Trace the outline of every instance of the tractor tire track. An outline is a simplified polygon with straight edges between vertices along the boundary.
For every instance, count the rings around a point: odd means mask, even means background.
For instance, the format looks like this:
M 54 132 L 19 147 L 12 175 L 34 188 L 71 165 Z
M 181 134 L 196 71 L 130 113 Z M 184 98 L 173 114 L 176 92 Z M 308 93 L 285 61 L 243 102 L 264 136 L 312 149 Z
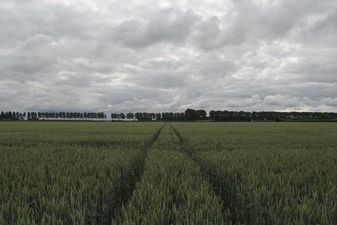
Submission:
M 134 162 L 133 163 L 134 167 L 133 168 L 130 172 L 126 173 L 122 173 L 121 181 L 122 181 L 118 186 L 117 190 L 116 191 L 115 196 L 117 196 L 117 207 L 112 208 L 112 218 L 108 220 L 111 221 L 111 219 L 115 219 L 121 211 L 122 206 L 128 203 L 130 200 L 135 189 L 137 181 L 139 183 L 144 172 L 144 167 L 145 163 L 148 153 L 148 149 L 153 145 L 160 135 L 160 134 L 162 130 L 166 125 L 165 123 L 163 126 L 156 131 L 151 139 L 142 146 L 141 150 L 141 154 L 138 160 Z
M 173 128 L 171 124 L 167 124 L 162 132 L 158 132 L 158 136 L 154 140 L 149 149 L 149 154 L 146 158 L 145 166 L 141 179 L 137 184 L 133 194 L 128 203 L 124 205 L 122 209 L 123 213 L 111 223 L 114 224 L 129 224 L 130 220 L 134 224 L 177 224 L 175 223 L 184 224 L 188 221 L 192 224 L 223 224 L 221 209 L 222 209 L 221 200 L 215 196 L 212 187 L 207 180 L 205 180 L 198 164 L 189 157 L 186 152 L 181 150 L 184 143 L 178 132 Z
M 228 196 L 230 195 L 229 190 L 220 188 L 224 186 L 223 181 L 224 180 L 222 174 L 213 174 L 214 169 L 212 165 L 206 162 L 201 158 L 197 156 L 196 150 L 189 146 L 188 140 L 183 138 L 181 134 L 170 124 L 171 127 L 175 133 L 178 137 L 183 147 L 181 148 L 188 156 L 192 160 L 197 163 L 200 168 L 201 172 L 204 174 L 204 178 L 209 182 L 216 196 L 220 198 L 223 203 L 223 207 L 221 210 L 223 215 L 228 218 L 224 218 L 224 222 L 234 224 L 240 223 L 245 225 L 245 221 L 238 221 L 236 213 L 237 210 L 234 203 L 232 205 Z M 233 192 L 237 192 L 237 190 L 232 190 Z

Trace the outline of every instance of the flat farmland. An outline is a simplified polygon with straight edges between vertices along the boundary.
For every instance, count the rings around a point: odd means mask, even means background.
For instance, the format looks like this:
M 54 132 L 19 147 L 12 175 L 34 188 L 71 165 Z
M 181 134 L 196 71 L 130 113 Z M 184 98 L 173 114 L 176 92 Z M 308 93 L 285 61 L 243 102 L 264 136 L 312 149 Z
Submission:
M 279 123 L 181 122 L 2 122 L 0 128 L 0 224 L 337 224 L 337 126 L 333 123 Z

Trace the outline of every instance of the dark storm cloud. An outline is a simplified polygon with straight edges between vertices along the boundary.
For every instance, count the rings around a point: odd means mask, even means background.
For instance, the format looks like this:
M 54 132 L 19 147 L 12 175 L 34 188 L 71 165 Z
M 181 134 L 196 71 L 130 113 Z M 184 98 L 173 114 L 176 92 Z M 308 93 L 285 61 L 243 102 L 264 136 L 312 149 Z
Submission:
M 0 2 L 0 110 L 51 110 L 125 112 L 130 111 L 183 111 L 187 108 L 246 110 L 274 110 L 337 111 L 337 69 L 335 61 L 337 57 L 337 5 L 335 1 L 317 1 L 313 0 L 285 1 L 172 1 L 168 2 L 148 1 L 132 1 L 125 4 L 120 2 L 63 0 L 41 1 L 5 1 Z

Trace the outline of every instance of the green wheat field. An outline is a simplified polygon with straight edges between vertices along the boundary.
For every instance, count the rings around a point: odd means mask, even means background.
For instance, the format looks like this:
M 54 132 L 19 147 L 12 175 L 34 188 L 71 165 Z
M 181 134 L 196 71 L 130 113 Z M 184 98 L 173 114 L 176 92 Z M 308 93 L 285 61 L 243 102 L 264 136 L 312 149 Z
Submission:
M 337 224 L 337 127 L 335 123 L 277 123 L 273 122 L 247 123 L 175 122 L 2 122 L 0 128 L 0 224 L 161 224 L 245 224 L 249 225 L 272 224 Z

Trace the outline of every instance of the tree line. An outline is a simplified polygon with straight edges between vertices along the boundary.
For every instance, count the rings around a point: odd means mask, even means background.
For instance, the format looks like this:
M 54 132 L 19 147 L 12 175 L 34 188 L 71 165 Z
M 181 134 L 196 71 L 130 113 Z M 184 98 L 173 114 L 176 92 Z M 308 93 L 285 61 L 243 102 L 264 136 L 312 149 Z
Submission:
M 155 113 L 145 112 L 140 112 L 132 113 L 134 112 L 122 113 L 111 113 L 111 120 L 127 120 L 150 121 L 154 120 L 161 121 L 218 121 L 226 121 L 230 122 L 245 121 L 263 121 L 304 120 L 326 120 L 337 119 L 337 113 L 329 112 L 322 113 L 320 112 L 288 112 L 266 111 L 252 111 L 254 112 L 245 111 L 211 110 L 208 117 L 206 111 L 202 109 L 198 110 L 192 109 L 186 109 L 185 112 L 159 112 Z M 26 119 L 28 120 L 51 119 L 107 119 L 106 113 L 100 112 L 33 112 L 12 112 L 10 111 L 6 112 L 2 111 L 0 115 L 0 120 L 22 120 Z
M 251 112 L 243 111 L 221 111 L 219 110 L 217 111 L 211 110 L 209 118 L 214 121 L 273 121 L 296 120 L 310 120 L 327 119 L 325 120 L 332 119 L 337 119 L 337 113 L 330 112 L 330 113 L 324 112 L 326 113 L 316 112 L 288 112 L 266 111 L 258 111 L 260 112 L 255 111 Z
M 208 117 L 205 110 L 200 110 L 188 109 L 184 112 L 173 112 L 151 113 L 146 112 L 128 113 L 111 113 L 111 119 L 135 119 L 139 121 L 161 120 L 170 121 L 194 121 L 198 120 L 205 121 L 203 120 L 212 121 L 226 121 L 230 122 L 249 121 L 273 121 L 296 120 L 326 120 L 337 119 L 337 113 L 329 112 L 322 113 L 320 112 L 288 112 L 266 111 L 255 111 L 251 112 L 247 111 L 233 111 L 223 110 L 225 111 L 217 110 L 211 110 Z
M 101 112 L 83 112 L 85 113 L 79 112 L 34 112 L 34 111 L 26 113 L 6 111 L 7 112 L 2 111 L 0 114 L 0 120 L 22 120 L 26 119 L 29 120 L 50 119 L 105 119 L 107 118 L 105 113 Z
M 18 120 L 20 119 L 23 120 L 25 116 L 26 118 L 26 113 L 16 112 L 7 111 L 5 112 L 2 111 L 0 114 L 0 120 Z
M 205 110 L 200 110 L 188 109 L 184 112 L 160 112 L 156 113 L 142 112 L 130 113 L 132 112 L 126 113 L 111 113 L 111 119 L 119 119 L 117 120 L 124 119 L 128 119 L 142 121 L 162 120 L 167 121 L 176 121 L 197 120 L 206 120 L 207 118 L 206 116 L 207 114 Z

